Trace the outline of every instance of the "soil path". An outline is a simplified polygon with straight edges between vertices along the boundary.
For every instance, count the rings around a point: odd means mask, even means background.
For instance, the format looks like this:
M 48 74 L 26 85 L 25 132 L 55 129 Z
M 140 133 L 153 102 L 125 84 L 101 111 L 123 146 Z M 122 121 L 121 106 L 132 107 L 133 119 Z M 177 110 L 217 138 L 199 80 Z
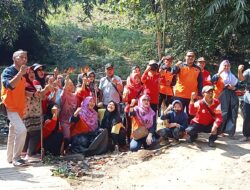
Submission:
M 14 189 L 60 189 L 64 190 L 71 189 L 106 190 L 119 189 L 123 190 L 140 189 L 173 189 L 178 190 L 201 189 L 208 190 L 248 189 L 246 186 L 250 180 L 250 142 L 238 142 L 242 136 L 241 132 L 242 128 L 242 119 L 239 115 L 237 125 L 237 131 L 234 140 L 227 137 L 217 139 L 217 148 L 211 148 L 207 146 L 208 134 L 201 134 L 195 144 L 188 144 L 184 141 L 177 145 L 169 147 L 165 147 L 152 151 L 142 150 L 136 153 L 129 152 L 120 154 L 110 154 L 88 158 L 83 161 L 89 164 L 89 172 L 85 175 L 77 180 L 67 180 L 57 177 L 52 177 L 50 169 L 53 167 L 40 165 L 36 165 L 24 168 L 16 168 L 6 162 L 6 146 L 0 145 L 0 181 L 1 185 L 5 190 Z
M 116 189 L 126 190 L 137 189 L 160 189 L 172 189 L 179 190 L 183 189 L 187 190 L 192 189 L 216 190 L 241 189 L 248 189 L 247 185 L 250 180 L 250 142 L 239 142 L 239 140 L 242 136 L 242 117 L 238 116 L 237 131 L 234 139 L 230 139 L 227 137 L 220 138 L 216 141 L 218 147 L 214 148 L 207 147 L 208 134 L 200 134 L 197 142 L 191 145 L 183 142 L 175 146 L 170 147 L 161 151 L 156 151 L 153 156 L 147 151 L 141 151 L 137 153 L 127 153 L 126 155 L 120 156 L 116 159 L 109 162 L 99 170 L 103 174 L 101 178 L 90 178 L 84 177 L 82 183 L 74 187 L 76 189 L 86 188 L 90 190 L 105 189 L 105 190 Z M 148 159 L 148 161 L 142 161 Z

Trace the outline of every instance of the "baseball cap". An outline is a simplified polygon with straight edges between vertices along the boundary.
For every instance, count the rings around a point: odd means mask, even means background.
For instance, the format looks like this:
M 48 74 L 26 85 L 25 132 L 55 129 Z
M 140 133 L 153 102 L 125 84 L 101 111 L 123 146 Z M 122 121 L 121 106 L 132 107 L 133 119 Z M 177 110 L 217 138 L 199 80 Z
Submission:
M 206 61 L 204 57 L 200 57 L 200 59 L 199 57 L 197 61 L 200 62 L 205 62 Z
M 202 90 L 202 93 L 205 93 L 211 90 L 214 90 L 214 87 L 212 86 L 207 86 L 209 85 L 205 86 L 204 86 Z
M 150 60 L 148 65 L 156 65 L 154 64 L 158 65 L 156 61 L 157 60 Z
M 105 66 L 105 69 L 112 68 L 113 68 L 113 64 L 109 63 L 108 62 Z
M 43 68 L 41 69 L 45 69 L 46 67 L 46 66 L 36 63 L 35 63 L 30 67 L 33 68 L 34 71 L 41 67 Z

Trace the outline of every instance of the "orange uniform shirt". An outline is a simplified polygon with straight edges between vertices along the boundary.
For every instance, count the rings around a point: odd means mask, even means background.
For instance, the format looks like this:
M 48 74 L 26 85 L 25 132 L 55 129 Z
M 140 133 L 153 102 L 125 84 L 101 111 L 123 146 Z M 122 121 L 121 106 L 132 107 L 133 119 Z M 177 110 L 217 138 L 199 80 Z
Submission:
M 179 67 L 181 68 L 175 67 L 174 68 L 173 73 L 178 74 L 175 89 L 175 96 L 178 97 L 183 98 L 190 99 L 191 95 L 192 92 L 196 92 L 199 96 L 202 96 L 201 92 L 202 90 L 203 85 L 202 84 L 202 76 L 200 68 L 198 66 L 194 65 L 191 67 L 190 67 L 185 64 L 183 64 Z

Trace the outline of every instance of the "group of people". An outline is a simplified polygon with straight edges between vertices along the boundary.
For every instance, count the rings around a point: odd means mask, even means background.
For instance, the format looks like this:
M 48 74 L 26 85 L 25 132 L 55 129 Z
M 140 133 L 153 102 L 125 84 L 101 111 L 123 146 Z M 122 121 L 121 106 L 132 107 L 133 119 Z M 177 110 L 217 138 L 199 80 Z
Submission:
M 206 60 L 202 57 L 196 60 L 194 51 L 187 51 L 184 62 L 180 61 L 172 65 L 174 59 L 172 55 L 165 56 L 158 62 L 154 60 L 150 60 L 145 70 L 142 74 L 139 66 L 134 66 L 124 85 L 120 77 L 114 74 L 115 70 L 114 66 L 109 63 L 105 65 L 105 77 L 101 78 L 98 85 L 95 79 L 95 72 L 86 68 L 78 75 L 76 87 L 68 75 L 60 74 L 57 68 L 51 76 L 45 72 L 46 66 L 36 63 L 31 66 L 27 66 L 28 59 L 26 51 L 20 50 L 13 53 L 13 64 L 5 69 L 1 76 L 1 98 L 6 108 L 9 121 L 9 131 L 7 147 L 7 161 L 15 166 L 26 166 L 26 161 L 34 159 L 39 150 L 44 150 L 54 155 L 73 153 L 80 153 L 88 155 L 99 154 L 109 151 L 127 151 L 128 147 L 132 151 L 137 151 L 142 147 L 149 148 L 159 143 L 163 145 L 169 143 L 169 139 L 176 142 L 183 137 L 190 143 L 196 140 L 200 132 L 211 133 L 208 143 L 209 147 L 214 147 L 218 135 L 228 133 L 231 138 L 235 133 L 238 110 L 238 98 L 235 92 L 239 81 L 230 70 L 230 64 L 228 60 L 221 61 L 219 72 L 212 76 L 205 68 Z M 247 88 L 245 96 L 243 135 L 242 141 L 250 140 L 249 112 L 250 104 L 249 90 L 250 82 L 250 69 L 243 72 L 244 66 L 240 65 L 238 69 L 238 79 L 247 81 Z

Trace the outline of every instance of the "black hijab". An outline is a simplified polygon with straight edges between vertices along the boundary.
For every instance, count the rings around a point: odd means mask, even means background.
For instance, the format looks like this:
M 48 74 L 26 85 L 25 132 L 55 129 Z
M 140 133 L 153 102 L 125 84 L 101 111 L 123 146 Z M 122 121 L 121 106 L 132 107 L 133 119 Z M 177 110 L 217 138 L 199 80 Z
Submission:
M 122 120 L 120 116 L 120 114 L 118 110 L 118 104 L 111 100 L 108 104 L 112 102 L 114 103 L 115 107 L 115 108 L 113 112 L 109 112 L 106 107 L 103 119 L 101 124 L 101 128 L 107 128 L 109 132 L 110 130 L 111 132 L 112 126 L 113 126 L 118 123 L 122 122 Z

